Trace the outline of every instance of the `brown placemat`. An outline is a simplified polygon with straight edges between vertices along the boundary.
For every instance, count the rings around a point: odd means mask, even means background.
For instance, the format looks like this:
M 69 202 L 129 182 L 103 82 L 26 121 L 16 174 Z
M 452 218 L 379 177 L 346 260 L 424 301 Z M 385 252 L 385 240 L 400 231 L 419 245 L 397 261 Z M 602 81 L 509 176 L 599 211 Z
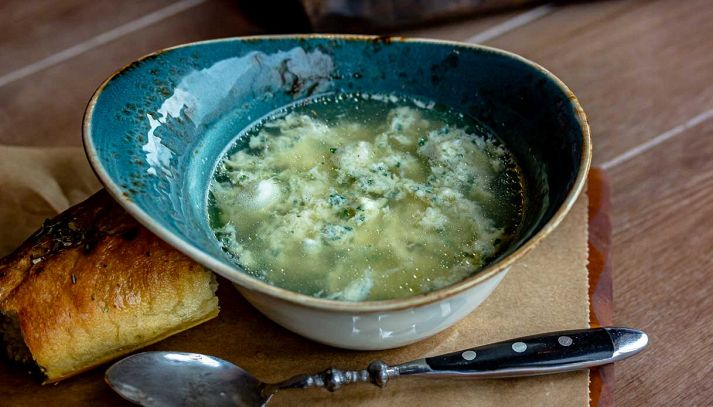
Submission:
M 589 320 L 587 256 L 587 196 L 583 195 L 559 228 L 535 250 L 515 265 L 501 285 L 483 305 L 457 325 L 425 341 L 399 349 L 379 352 L 359 352 L 340 350 L 306 340 L 279 327 L 250 307 L 224 279 L 219 290 L 222 310 L 219 318 L 154 345 L 150 349 L 187 351 L 211 354 L 233 361 L 264 380 L 275 381 L 304 371 L 321 370 L 332 365 L 348 369 L 360 368 L 376 358 L 395 363 L 533 333 L 588 326 Z M 511 405 L 584 406 L 589 400 L 589 383 L 587 371 L 567 374 L 495 381 L 395 380 L 384 391 L 369 385 L 349 386 L 333 394 L 318 389 L 279 393 L 271 405 L 326 405 L 338 402 L 342 405 L 482 406 Z M 0 204 L 0 222 L 10 224 L 24 218 L 38 218 L 38 223 L 49 209 L 59 211 L 92 190 L 91 172 L 84 163 L 81 150 L 40 150 L 0 146 L 0 183 L 6 196 L 21 197 Z M 103 368 L 52 386 L 40 386 L 23 372 L 0 362 L 0 399 L 3 405 L 84 405 L 88 404 L 119 405 L 124 403 L 102 383 Z M 28 171 L 31 166 L 33 173 L 22 183 L 16 182 L 17 172 Z M 0 229 L 0 242 L 14 241 L 23 237 L 11 236 Z

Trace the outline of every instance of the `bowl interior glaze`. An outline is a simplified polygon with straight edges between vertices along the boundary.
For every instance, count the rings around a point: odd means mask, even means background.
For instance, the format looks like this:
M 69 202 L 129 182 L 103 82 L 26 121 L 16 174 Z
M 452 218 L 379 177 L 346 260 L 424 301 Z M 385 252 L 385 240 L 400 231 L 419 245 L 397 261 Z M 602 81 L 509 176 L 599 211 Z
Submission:
M 227 39 L 184 45 L 149 55 L 120 70 L 100 87 L 88 105 L 84 125 L 85 149 L 92 166 L 111 194 L 145 226 L 191 257 L 241 286 L 292 301 L 323 308 L 362 309 L 411 305 L 437 297 L 441 291 L 472 285 L 510 263 L 555 227 L 580 193 L 590 161 L 589 132 L 583 112 L 573 94 L 556 78 L 537 65 L 512 54 L 490 48 L 446 42 L 353 36 L 279 36 Z M 265 284 L 240 271 L 217 244 L 208 223 L 206 193 L 211 175 L 220 157 L 242 129 L 272 111 L 297 100 L 330 92 L 399 93 L 423 97 L 455 108 L 474 117 L 493 129 L 517 156 L 524 170 L 527 193 L 525 220 L 515 243 L 486 269 L 449 288 L 405 300 L 357 303 L 342 303 L 308 297 Z

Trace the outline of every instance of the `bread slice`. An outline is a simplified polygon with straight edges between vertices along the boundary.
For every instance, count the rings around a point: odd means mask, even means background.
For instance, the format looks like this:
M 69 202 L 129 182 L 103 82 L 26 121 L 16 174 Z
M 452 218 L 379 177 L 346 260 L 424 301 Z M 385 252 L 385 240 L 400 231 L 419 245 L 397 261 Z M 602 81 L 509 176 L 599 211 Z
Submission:
M 134 221 L 105 191 L 101 191 L 45 223 L 39 230 L 12 253 L 0 261 L 0 328 L 8 357 L 17 362 L 35 364 L 48 383 L 58 381 L 197 325 L 216 316 L 218 312 L 217 283 L 213 274 L 175 250 Z

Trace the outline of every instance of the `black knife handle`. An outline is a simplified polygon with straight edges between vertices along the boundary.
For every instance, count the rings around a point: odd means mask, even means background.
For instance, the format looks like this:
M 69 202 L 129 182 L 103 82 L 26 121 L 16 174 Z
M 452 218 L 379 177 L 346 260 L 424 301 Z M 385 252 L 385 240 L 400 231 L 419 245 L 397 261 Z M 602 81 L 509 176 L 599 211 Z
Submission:
M 637 330 L 626 328 L 596 328 L 548 333 L 514 339 L 414 361 L 397 366 L 400 375 L 419 374 L 480 377 L 487 378 L 524 376 L 563 372 L 582 369 L 614 362 L 637 353 L 645 347 L 648 341 L 646 334 Z

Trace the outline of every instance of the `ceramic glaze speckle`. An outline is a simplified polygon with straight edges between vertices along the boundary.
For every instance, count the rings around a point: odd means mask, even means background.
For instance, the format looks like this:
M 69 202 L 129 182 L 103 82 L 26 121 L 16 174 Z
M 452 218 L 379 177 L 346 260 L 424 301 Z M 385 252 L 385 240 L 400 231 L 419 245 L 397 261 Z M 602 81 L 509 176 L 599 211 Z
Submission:
M 490 48 L 446 42 L 347 36 L 279 36 L 229 39 L 196 43 L 169 49 L 134 62 L 104 83 L 90 101 L 84 121 L 84 142 L 89 161 L 110 193 L 134 216 L 156 234 L 197 261 L 236 283 L 248 300 L 269 317 L 296 332 L 322 342 L 355 349 L 380 349 L 399 346 L 433 335 L 461 319 L 485 299 L 503 277 L 509 265 L 533 247 L 561 221 L 583 187 L 590 161 L 589 128 L 576 98 L 557 78 L 530 62 L 512 54 Z M 397 93 L 421 97 L 474 116 L 501 137 L 523 166 L 528 195 L 524 224 L 511 248 L 486 269 L 456 284 L 428 294 L 396 300 L 350 303 L 313 298 L 271 286 L 242 273 L 219 247 L 208 224 L 206 193 L 215 165 L 239 131 L 275 109 L 301 99 L 331 92 Z

